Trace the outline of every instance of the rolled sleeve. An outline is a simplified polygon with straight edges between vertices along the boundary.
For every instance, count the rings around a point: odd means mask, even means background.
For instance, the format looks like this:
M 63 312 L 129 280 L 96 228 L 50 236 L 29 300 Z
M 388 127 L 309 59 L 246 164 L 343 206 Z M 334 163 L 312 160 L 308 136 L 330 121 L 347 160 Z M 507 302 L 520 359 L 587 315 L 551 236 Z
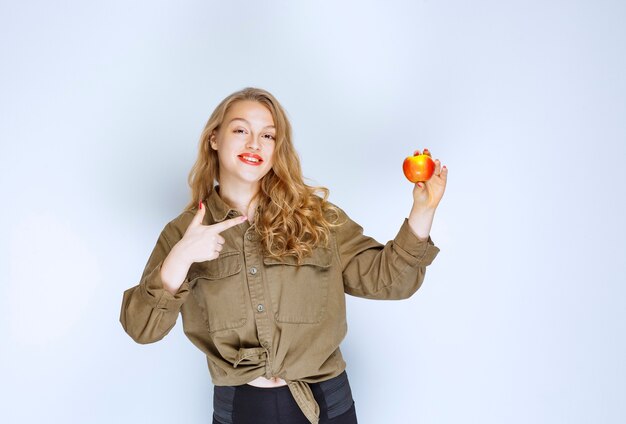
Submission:
M 420 240 L 410 227 L 406 218 L 395 238 L 384 245 L 372 238 L 363 234 L 363 228 L 353 221 L 341 210 L 345 222 L 337 229 L 335 233 L 339 260 L 341 265 L 344 289 L 346 293 L 354 296 L 375 299 L 405 299 L 413 295 L 420 287 L 425 277 L 426 267 L 432 263 L 439 251 L 429 236 L 427 240 Z
M 164 288 L 160 273 L 162 262 L 160 262 L 157 267 L 152 270 L 142 281 L 140 285 L 140 290 L 146 303 L 152 307 L 161 310 L 173 312 L 178 312 L 188 296 L 189 290 L 189 285 L 188 280 L 184 282 L 176 293 L 173 294 Z
M 407 220 L 406 217 L 399 231 L 394 239 L 394 243 L 396 247 L 402 250 L 415 259 L 411 264 L 415 266 L 427 266 L 431 264 L 439 252 L 440 250 L 434 243 L 429 235 L 427 240 L 420 240 L 411 228 Z
M 161 277 L 161 267 L 172 247 L 171 239 L 178 240 L 182 237 L 180 230 L 170 223 L 164 229 L 159 237 L 147 263 L 139 283 L 135 286 L 125 291 L 123 297 L 120 315 L 120 321 L 126 333 L 138 343 L 150 343 L 160 340 L 174 327 L 181 308 L 189 295 L 190 289 L 188 280 L 183 283 L 174 295 L 165 289 Z

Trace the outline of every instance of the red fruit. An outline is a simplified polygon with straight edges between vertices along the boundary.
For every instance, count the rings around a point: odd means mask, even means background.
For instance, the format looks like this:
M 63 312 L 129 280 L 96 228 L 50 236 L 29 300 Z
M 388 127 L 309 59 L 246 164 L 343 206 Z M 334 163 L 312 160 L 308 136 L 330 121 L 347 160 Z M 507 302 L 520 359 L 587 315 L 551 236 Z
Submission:
M 403 172 L 407 179 L 413 183 L 428 181 L 432 176 L 436 165 L 429 155 L 423 154 L 419 155 L 409 156 L 403 161 Z

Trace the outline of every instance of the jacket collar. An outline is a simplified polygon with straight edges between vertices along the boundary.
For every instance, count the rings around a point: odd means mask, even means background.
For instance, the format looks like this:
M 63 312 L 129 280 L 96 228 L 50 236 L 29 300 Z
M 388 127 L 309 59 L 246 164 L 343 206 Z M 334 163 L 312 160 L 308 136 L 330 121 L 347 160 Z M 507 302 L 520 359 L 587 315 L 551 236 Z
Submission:
M 209 195 L 207 199 L 207 206 L 213 218 L 213 222 L 222 222 L 227 218 L 231 218 L 239 215 L 239 213 L 233 208 L 226 204 L 219 194 L 219 185 L 216 185 Z

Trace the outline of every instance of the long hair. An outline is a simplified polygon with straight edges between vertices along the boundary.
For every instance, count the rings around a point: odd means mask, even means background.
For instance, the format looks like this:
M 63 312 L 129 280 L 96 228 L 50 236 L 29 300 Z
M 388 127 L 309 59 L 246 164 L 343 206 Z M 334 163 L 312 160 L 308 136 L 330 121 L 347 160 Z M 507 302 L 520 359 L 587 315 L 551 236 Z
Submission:
M 217 152 L 210 147 L 210 136 L 218 130 L 229 108 L 236 102 L 246 100 L 259 102 L 267 108 L 272 115 L 276 132 L 273 167 L 260 181 L 260 189 L 256 196 L 260 207 L 255 217 L 256 230 L 262 241 L 264 255 L 277 258 L 293 255 L 299 262 L 316 247 L 328 244 L 331 227 L 338 225 L 339 210 L 328 201 L 329 189 L 319 186 L 310 186 L 304 183 L 299 159 L 292 142 L 292 130 L 285 111 L 273 95 L 263 89 L 247 87 L 230 95 L 219 104 L 211 115 L 200 137 L 198 157 L 189 174 L 188 181 L 191 188 L 191 200 L 185 210 L 194 210 L 200 201 L 205 200 L 214 188 L 215 181 L 219 183 L 219 164 Z

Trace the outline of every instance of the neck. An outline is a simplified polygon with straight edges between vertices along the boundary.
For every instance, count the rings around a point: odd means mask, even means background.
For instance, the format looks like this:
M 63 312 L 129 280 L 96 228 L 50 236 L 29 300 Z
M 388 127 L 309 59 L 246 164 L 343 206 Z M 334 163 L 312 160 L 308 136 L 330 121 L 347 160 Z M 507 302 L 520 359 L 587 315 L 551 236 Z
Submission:
M 219 188 L 219 195 L 228 205 L 236 209 L 242 214 L 247 216 L 250 223 L 253 220 L 257 202 L 252 200 L 254 196 L 258 193 L 260 184 L 253 185 L 251 184 L 243 184 L 230 181 L 220 181 Z

